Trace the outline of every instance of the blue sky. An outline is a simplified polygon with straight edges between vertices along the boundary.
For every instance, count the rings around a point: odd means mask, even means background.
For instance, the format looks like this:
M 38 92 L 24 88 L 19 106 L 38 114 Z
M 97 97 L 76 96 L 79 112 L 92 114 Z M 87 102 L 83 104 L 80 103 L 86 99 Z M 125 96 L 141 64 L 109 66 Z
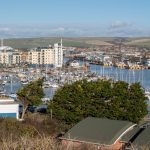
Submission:
M 0 0 L 0 36 L 7 37 L 16 37 L 39 36 L 150 36 L 150 22 L 149 18 L 150 18 L 150 0 Z

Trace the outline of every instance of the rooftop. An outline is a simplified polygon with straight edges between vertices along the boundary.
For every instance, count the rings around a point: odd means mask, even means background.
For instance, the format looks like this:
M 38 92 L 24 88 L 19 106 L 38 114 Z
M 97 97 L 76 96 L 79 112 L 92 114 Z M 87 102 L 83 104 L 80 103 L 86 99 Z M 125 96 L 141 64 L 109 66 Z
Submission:
M 135 138 L 135 140 L 134 138 L 132 143 L 135 147 L 140 148 L 143 146 L 145 146 L 150 147 L 150 127 L 146 128 L 143 128 L 143 129 L 140 134 L 138 134 Z
M 7 46 L 0 46 L 0 50 L 12 50 L 14 48 Z
M 89 117 L 81 121 L 68 131 L 61 139 L 64 139 L 74 141 L 78 141 L 88 143 L 90 143 L 102 145 L 111 145 L 116 143 L 118 139 L 119 139 L 129 130 L 134 126 L 136 125 L 131 122 L 127 121 L 112 120 L 108 119 L 98 118 Z
M 13 104 L 17 104 L 17 102 L 12 98 L 6 95 L 0 95 L 0 105 Z
M 134 129 L 130 131 L 124 136 L 122 137 L 122 141 L 126 142 L 130 142 L 135 148 L 139 148 L 139 149 L 143 147 L 143 146 L 150 147 L 150 126 L 146 128 L 142 127 L 134 127 Z

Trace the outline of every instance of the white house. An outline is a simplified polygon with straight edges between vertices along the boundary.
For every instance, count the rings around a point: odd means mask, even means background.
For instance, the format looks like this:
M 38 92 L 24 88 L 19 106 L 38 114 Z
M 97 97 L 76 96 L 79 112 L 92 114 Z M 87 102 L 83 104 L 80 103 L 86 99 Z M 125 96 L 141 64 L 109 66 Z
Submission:
M 19 104 L 13 99 L 7 96 L 0 96 L 0 118 L 14 118 L 19 119 Z
M 70 62 L 70 66 L 73 67 L 80 67 L 79 61 L 78 63 L 76 60 L 72 60 L 74 61 Z

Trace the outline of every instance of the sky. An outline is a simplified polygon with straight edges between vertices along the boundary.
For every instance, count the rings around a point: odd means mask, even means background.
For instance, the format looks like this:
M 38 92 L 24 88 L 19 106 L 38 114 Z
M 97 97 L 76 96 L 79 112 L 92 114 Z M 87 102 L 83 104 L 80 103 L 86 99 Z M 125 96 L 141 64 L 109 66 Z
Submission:
M 91 37 L 98 36 L 102 37 L 111 36 L 121 36 L 125 37 L 127 36 L 131 37 L 140 36 L 150 36 L 150 0 L 0 0 L 0 37 L 3 38 L 12 37 L 10 38 L 25 37 L 34 37 L 55 36 L 82 37 L 86 36 Z

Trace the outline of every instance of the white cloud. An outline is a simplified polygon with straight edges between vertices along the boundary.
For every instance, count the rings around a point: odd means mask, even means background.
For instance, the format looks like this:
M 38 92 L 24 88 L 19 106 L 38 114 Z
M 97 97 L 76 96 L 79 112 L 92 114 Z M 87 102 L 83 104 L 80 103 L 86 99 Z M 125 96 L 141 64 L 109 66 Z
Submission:
M 10 30 L 10 28 L 6 27 L 0 27 L 0 31 L 2 31 L 6 32 Z
M 47 25 L 35 26 L 37 25 L 27 26 L 4 26 L 0 25 L 0 38 L 26 37 L 38 37 L 57 36 L 67 36 L 71 37 L 94 36 L 119 36 L 150 36 L 150 29 L 148 29 L 136 26 L 135 24 L 121 21 L 114 21 L 113 23 L 105 25 L 87 25 L 77 26 L 73 25 L 63 26 L 53 26 Z
M 117 28 L 122 28 L 132 26 L 132 23 L 125 22 L 119 21 L 114 21 L 110 26 L 110 28 L 114 29 Z
M 119 21 L 115 21 L 113 22 L 105 28 L 105 35 L 108 36 L 115 36 L 126 37 L 130 36 L 130 37 L 134 36 L 132 37 L 141 36 L 150 36 L 150 30 L 145 31 L 147 30 L 143 28 L 136 25 L 136 24 L 129 22 Z
M 61 27 L 58 28 L 54 31 L 61 32 L 65 31 L 65 28 Z

